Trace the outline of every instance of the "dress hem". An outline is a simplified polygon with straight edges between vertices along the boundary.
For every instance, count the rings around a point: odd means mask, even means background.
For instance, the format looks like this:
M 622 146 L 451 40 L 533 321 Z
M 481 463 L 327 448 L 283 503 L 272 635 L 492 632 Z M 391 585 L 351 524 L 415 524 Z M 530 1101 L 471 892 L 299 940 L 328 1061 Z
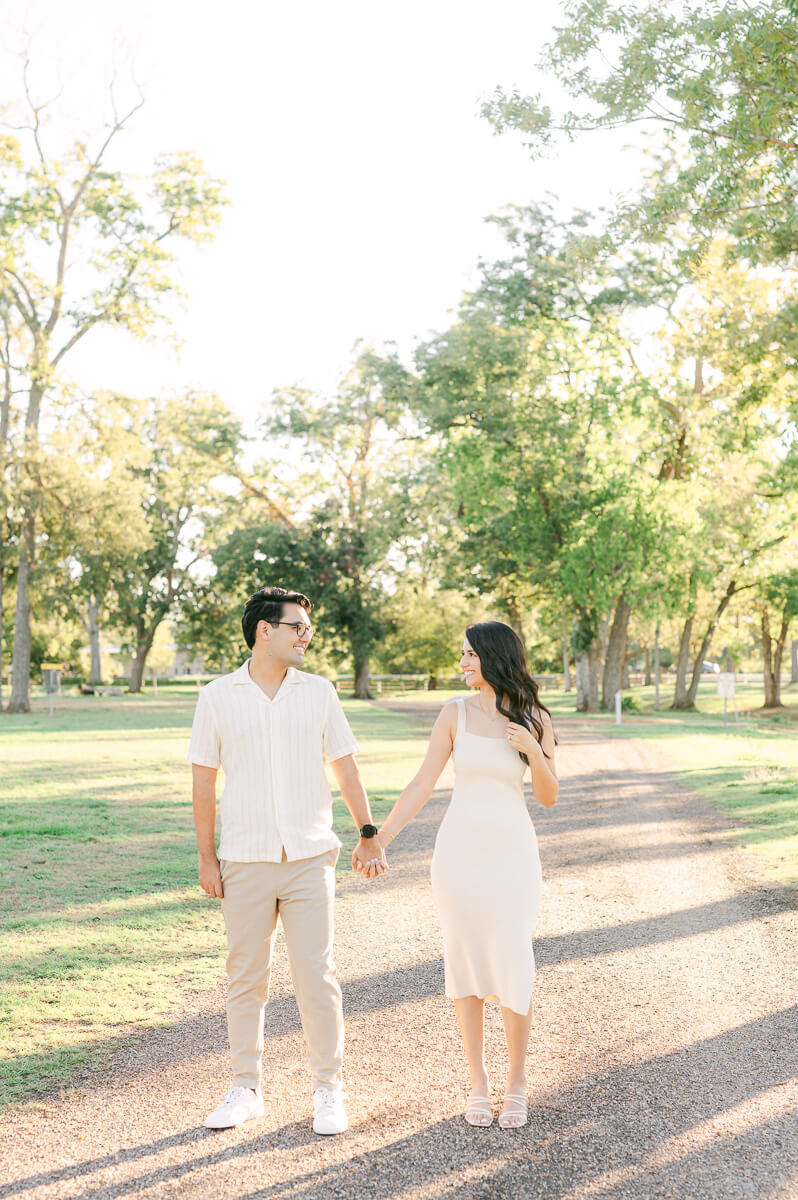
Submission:
M 445 992 L 446 997 L 453 1000 L 466 999 L 472 997 L 487 1002 L 492 1000 L 498 1003 L 501 1007 L 506 1008 L 520 1016 L 526 1016 L 531 1008 L 532 1002 L 532 995 L 530 999 L 527 1009 L 523 1011 L 516 1008 L 509 1004 L 505 1004 L 497 994 L 492 992 L 482 996 L 479 996 L 472 992 L 457 996 L 448 991 Z

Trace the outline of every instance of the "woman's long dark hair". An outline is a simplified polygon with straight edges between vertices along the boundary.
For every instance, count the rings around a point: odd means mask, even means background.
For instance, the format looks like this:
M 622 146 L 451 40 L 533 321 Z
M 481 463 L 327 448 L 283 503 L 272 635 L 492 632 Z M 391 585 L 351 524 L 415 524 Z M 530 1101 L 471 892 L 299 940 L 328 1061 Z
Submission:
M 482 677 L 495 691 L 497 710 L 510 720 L 531 730 L 540 744 L 543 736 L 543 726 L 537 716 L 539 710 L 551 715 L 547 707 L 540 701 L 538 685 L 528 669 L 525 651 L 522 641 L 511 627 L 498 621 L 483 621 L 468 626 L 465 632 L 469 644 L 479 657 Z M 522 760 L 528 763 L 528 757 L 519 751 Z

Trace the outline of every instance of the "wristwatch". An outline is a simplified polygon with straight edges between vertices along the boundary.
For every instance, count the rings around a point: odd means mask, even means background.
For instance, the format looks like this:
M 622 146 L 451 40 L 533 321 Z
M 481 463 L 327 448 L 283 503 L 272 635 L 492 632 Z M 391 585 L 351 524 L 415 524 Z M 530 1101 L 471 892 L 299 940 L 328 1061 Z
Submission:
M 367 823 L 362 826 L 359 831 L 360 837 L 364 839 L 370 839 L 376 837 L 378 833 L 378 827 L 372 824 Z

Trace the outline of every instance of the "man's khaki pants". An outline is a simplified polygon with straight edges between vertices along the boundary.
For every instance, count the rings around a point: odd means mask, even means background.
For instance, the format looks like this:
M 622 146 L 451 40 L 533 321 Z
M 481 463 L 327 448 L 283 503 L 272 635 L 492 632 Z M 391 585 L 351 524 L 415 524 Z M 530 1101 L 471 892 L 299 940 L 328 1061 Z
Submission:
M 334 1089 L 341 1085 L 344 1031 L 341 992 L 333 959 L 333 909 L 337 847 L 318 856 L 289 863 L 221 861 L 224 896 L 222 905 L 228 941 L 227 972 L 228 976 L 227 1021 L 235 1085 L 260 1088 L 264 1039 L 264 1008 L 268 995 L 271 960 L 278 918 L 282 921 L 297 1003 L 308 1048 L 314 1088 Z

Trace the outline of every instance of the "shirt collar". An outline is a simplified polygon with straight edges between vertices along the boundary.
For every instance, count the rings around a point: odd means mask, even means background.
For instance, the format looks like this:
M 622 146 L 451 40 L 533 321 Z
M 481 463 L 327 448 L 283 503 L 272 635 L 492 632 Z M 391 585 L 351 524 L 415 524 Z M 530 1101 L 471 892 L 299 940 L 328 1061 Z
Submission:
M 232 673 L 232 685 L 251 684 L 257 688 L 249 673 L 250 658 L 243 663 L 242 666 Z M 287 670 L 286 676 L 281 687 L 290 684 L 304 683 L 306 679 L 306 673 L 290 666 Z

